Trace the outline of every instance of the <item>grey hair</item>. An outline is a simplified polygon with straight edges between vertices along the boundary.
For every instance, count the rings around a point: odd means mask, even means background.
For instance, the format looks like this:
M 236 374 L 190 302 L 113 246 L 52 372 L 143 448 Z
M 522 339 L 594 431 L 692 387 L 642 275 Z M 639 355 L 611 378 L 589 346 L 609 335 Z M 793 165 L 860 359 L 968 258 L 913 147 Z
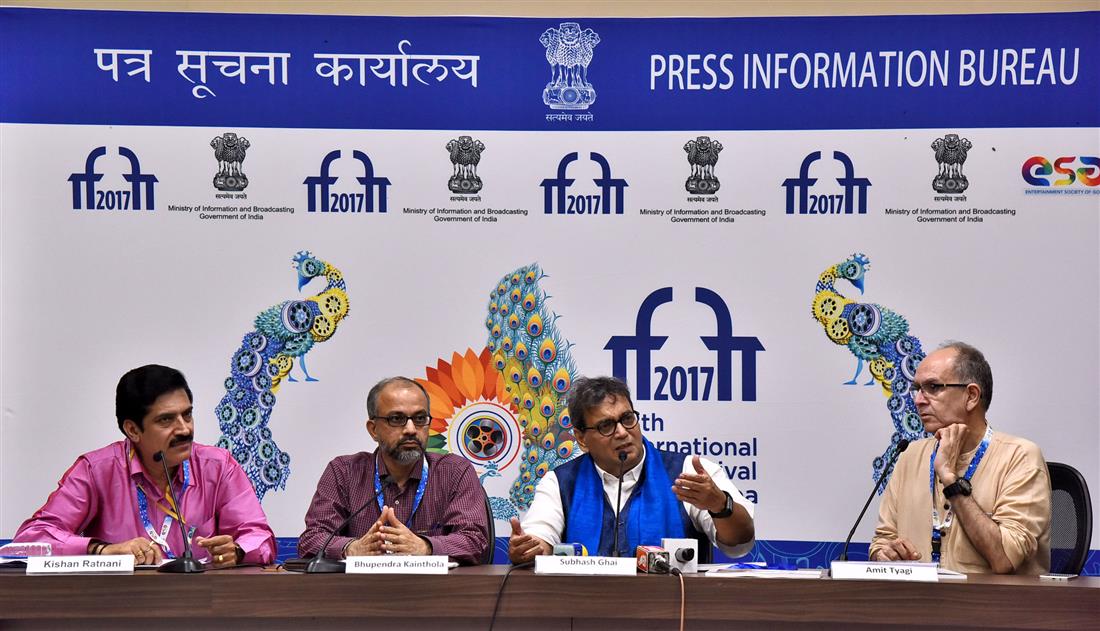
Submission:
M 956 378 L 968 383 L 976 383 L 980 389 L 980 404 L 983 411 L 988 411 L 991 404 L 993 392 L 993 380 L 991 368 L 983 353 L 975 347 L 964 342 L 949 340 L 940 345 L 939 349 L 952 349 L 956 351 L 955 368 Z
M 430 397 L 425 389 L 421 384 L 414 380 L 403 376 L 396 376 L 383 379 L 374 385 L 369 391 L 366 403 L 368 418 L 374 418 L 377 414 L 378 399 L 382 391 L 387 387 L 393 384 L 397 383 L 416 388 L 423 394 L 427 403 L 427 408 L 430 413 Z

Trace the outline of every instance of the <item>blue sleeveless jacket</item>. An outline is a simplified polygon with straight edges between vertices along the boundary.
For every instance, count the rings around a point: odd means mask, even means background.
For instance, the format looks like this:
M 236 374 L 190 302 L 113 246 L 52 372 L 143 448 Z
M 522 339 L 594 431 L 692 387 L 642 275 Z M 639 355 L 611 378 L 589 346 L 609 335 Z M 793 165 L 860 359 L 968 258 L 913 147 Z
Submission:
M 634 556 L 634 548 L 626 549 L 627 520 L 631 514 L 630 509 L 644 484 L 647 471 L 653 466 L 662 466 L 669 480 L 675 480 L 683 470 L 686 454 L 653 449 L 647 455 L 642 471 L 631 495 L 622 506 L 621 513 L 624 519 L 619 528 L 619 548 L 621 556 Z M 588 453 L 554 469 L 558 481 L 565 522 L 562 533 L 564 537 L 569 528 L 570 510 L 582 461 L 592 458 Z M 700 557 L 710 559 L 710 542 L 706 534 L 696 529 L 682 503 L 673 496 L 680 520 L 683 526 L 683 532 L 663 533 L 664 537 L 686 537 L 696 539 L 699 543 Z M 589 553 L 609 557 L 614 549 L 614 507 L 608 501 L 601 488 L 599 495 L 603 499 L 604 509 L 598 549 Z M 640 545 L 660 545 L 660 539 L 653 541 L 641 541 Z

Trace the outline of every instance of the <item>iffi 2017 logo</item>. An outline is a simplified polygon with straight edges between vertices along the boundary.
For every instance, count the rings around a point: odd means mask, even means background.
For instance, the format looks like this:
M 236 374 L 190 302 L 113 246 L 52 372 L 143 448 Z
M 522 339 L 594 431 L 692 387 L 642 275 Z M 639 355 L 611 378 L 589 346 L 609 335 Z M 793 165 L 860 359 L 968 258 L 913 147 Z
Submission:
M 624 189 L 629 186 L 625 179 L 612 177 L 611 166 L 602 153 L 590 152 L 589 159 L 599 166 L 601 176 L 591 179 L 600 193 L 586 194 L 580 190 L 578 195 L 569 192 L 577 180 L 566 177 L 568 166 L 579 159 L 577 151 L 566 155 L 559 161 L 556 178 L 545 178 L 540 184 L 544 189 L 544 214 L 623 214 L 624 200 Z
M 363 175 L 355 178 L 358 184 L 362 186 L 362 192 L 335 192 L 331 190 L 337 183 L 339 178 L 330 174 L 332 163 L 341 158 L 341 150 L 335 150 L 328 153 L 322 160 L 318 175 L 306 177 L 303 183 L 307 186 L 308 212 L 335 213 L 373 213 L 376 209 L 380 213 L 387 212 L 387 189 L 391 183 L 387 177 L 376 177 L 373 163 L 367 154 L 358 150 L 353 150 L 352 158 L 361 164 Z
M 126 147 L 118 147 L 118 154 L 129 162 L 129 172 L 122 175 L 123 179 L 130 184 L 129 189 L 109 190 L 98 190 L 95 184 L 102 180 L 105 175 L 96 171 L 96 161 L 107 154 L 106 146 L 101 146 L 92 150 L 87 156 L 84 171 L 71 174 L 68 180 L 72 185 L 72 206 L 74 210 L 155 210 L 154 185 L 159 181 L 153 173 L 142 173 L 139 159 L 133 151 Z
M 844 175 L 834 179 L 843 192 L 837 193 L 811 193 L 819 178 L 810 177 L 811 166 L 823 157 L 821 151 L 816 151 L 803 158 L 798 177 L 785 179 L 782 185 L 786 190 L 786 214 L 866 214 L 867 190 L 871 185 L 870 179 L 855 176 L 855 170 L 852 162 L 848 155 L 837 150 L 832 153 L 833 160 L 842 166 Z
M 638 311 L 634 335 L 611 337 L 604 348 L 612 352 L 612 370 L 614 377 L 627 381 L 627 353 L 636 353 L 635 395 L 637 400 L 656 400 L 733 401 L 733 353 L 740 353 L 740 401 L 756 401 L 756 353 L 766 350 L 756 336 L 734 336 L 731 312 L 719 294 L 707 288 L 695 287 L 695 301 L 710 308 L 715 318 L 715 334 L 699 336 L 707 349 L 715 353 L 715 364 L 710 366 L 653 366 L 652 353 L 662 348 L 669 337 L 652 335 L 651 328 L 653 314 L 658 307 L 673 301 L 673 287 L 664 287 L 654 291 L 646 297 Z M 651 385 L 654 377 L 658 380 L 656 388 Z

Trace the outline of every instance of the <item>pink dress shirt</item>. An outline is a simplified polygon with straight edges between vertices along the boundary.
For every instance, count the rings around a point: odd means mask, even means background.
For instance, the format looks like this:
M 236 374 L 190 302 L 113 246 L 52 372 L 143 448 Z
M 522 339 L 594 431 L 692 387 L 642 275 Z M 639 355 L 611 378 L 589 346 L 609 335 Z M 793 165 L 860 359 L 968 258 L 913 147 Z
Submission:
M 59 481 L 58 487 L 36 513 L 21 525 L 14 537 L 14 542 L 46 542 L 52 545 L 54 555 L 84 555 L 92 538 L 114 544 L 140 537 L 148 537 L 138 509 L 137 486 L 142 486 L 148 499 L 148 517 L 158 535 L 165 518 L 162 506 L 170 506 L 162 487 L 158 489 L 137 455 L 130 456 L 131 443 L 126 439 L 80 456 Z M 195 528 L 195 538 L 229 534 L 245 553 L 244 563 L 272 563 L 277 553 L 274 535 L 252 487 L 241 467 L 225 449 L 193 443 L 190 459 L 191 482 L 180 499 L 187 525 Z M 173 555 L 179 557 L 184 551 L 180 522 L 173 520 L 167 539 Z M 183 483 L 182 465 L 172 481 L 177 495 Z M 210 558 L 205 548 L 193 545 L 193 553 L 199 560 Z

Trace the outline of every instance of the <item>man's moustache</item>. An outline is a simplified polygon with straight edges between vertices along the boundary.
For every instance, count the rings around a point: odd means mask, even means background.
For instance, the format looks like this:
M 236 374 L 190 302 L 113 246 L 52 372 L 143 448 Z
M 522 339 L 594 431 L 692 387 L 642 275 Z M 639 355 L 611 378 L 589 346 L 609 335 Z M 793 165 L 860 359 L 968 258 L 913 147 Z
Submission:
M 193 442 L 193 435 L 188 435 L 175 438 L 173 438 L 169 444 L 169 447 L 173 447 Z

